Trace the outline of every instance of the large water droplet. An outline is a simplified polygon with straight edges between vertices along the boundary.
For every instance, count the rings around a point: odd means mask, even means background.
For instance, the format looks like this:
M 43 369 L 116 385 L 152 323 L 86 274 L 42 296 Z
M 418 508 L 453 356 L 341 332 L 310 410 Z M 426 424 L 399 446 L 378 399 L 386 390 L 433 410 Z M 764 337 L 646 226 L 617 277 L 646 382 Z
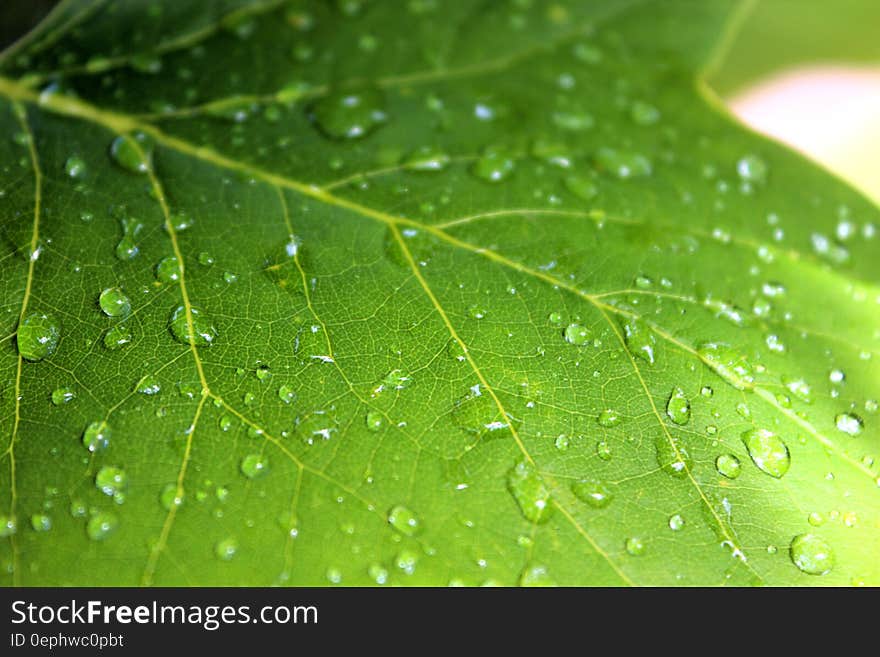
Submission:
M 159 282 L 168 283 L 179 281 L 181 272 L 179 263 L 177 257 L 170 256 L 162 259 L 156 266 L 155 271 L 156 278 Z
M 169 329 L 174 338 L 179 342 L 186 345 L 193 344 L 197 346 L 210 346 L 218 334 L 210 321 L 198 307 L 193 306 L 190 310 L 192 325 L 192 336 L 191 334 L 185 306 L 181 305 L 174 309 L 169 320 Z
M 833 569 L 835 561 L 833 550 L 823 538 L 813 534 L 802 534 L 794 537 L 790 545 L 790 557 L 795 566 L 805 573 L 813 575 L 825 575 Z
M 684 477 L 692 466 L 692 461 L 688 451 L 677 437 L 664 434 L 655 437 L 655 446 L 657 461 L 662 470 L 671 476 L 679 478 Z
M 61 334 L 60 324 L 53 316 L 41 313 L 32 313 L 23 319 L 17 328 L 16 339 L 17 348 L 21 357 L 26 360 L 34 362 L 42 360 L 52 355 L 57 347 Z
M 563 336 L 568 343 L 578 346 L 586 345 L 590 341 L 591 335 L 591 331 L 587 328 L 576 323 L 572 323 L 567 326 L 563 332 Z
M 666 414 L 673 422 L 679 425 L 685 425 L 689 422 L 691 410 L 689 401 L 683 390 L 676 386 L 672 391 L 668 400 L 666 408 Z
M 760 470 L 776 478 L 784 477 L 790 466 L 790 455 L 787 445 L 774 433 L 765 429 L 754 429 L 744 432 L 741 436 L 752 460 Z
M 510 470 L 507 477 L 508 488 L 518 505 L 524 517 L 534 523 L 541 523 L 546 522 L 552 511 L 550 492 L 543 480 L 530 462 L 523 460 Z

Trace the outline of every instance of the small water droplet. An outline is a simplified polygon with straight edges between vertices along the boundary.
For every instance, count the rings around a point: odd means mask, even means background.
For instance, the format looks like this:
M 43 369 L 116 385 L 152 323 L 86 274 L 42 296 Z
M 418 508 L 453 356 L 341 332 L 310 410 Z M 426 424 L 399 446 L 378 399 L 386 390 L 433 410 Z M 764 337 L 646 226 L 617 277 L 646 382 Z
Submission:
M 41 513 L 31 515 L 31 526 L 34 531 L 42 533 L 50 531 L 52 527 L 52 521 L 49 515 Z
M 65 171 L 70 178 L 77 179 L 81 179 L 85 177 L 88 172 L 86 162 L 79 156 L 74 155 L 67 158 L 64 165 Z
M 240 465 L 240 469 L 243 474 L 250 479 L 255 479 L 264 476 L 269 470 L 269 465 L 268 458 L 260 454 L 253 453 L 248 455 L 243 458 Z
M 86 528 L 87 537 L 95 541 L 102 541 L 107 539 L 117 528 L 119 524 L 118 518 L 113 514 L 109 512 L 99 512 L 91 517 L 88 522 Z
M 339 89 L 332 91 L 315 102 L 310 108 L 310 116 L 322 133 L 333 139 L 357 139 L 367 135 L 387 120 L 384 97 L 380 89 L 369 87 L 353 89 Z
M 235 557 L 239 549 L 237 541 L 233 538 L 225 538 L 216 543 L 214 553 L 217 558 L 223 561 L 229 561 Z
M 692 466 L 692 461 L 688 451 L 677 437 L 665 435 L 658 435 L 655 439 L 655 449 L 658 464 L 664 472 L 674 477 L 679 478 L 685 477 Z
M 723 454 L 716 457 L 715 465 L 717 472 L 728 479 L 735 479 L 741 474 L 741 462 L 734 454 Z
M 110 427 L 103 421 L 96 421 L 89 424 L 84 431 L 82 439 L 82 444 L 91 452 L 99 452 L 105 450 L 109 445 L 112 435 Z
M 110 317 L 123 317 L 128 315 L 131 310 L 131 302 L 127 295 L 118 287 L 111 287 L 102 291 L 99 297 L 99 304 L 103 312 Z
M 588 478 L 582 479 L 572 484 L 572 491 L 577 498 L 585 502 L 595 508 L 603 508 L 608 506 L 613 500 L 614 496 L 612 491 L 602 480 Z
M 118 503 L 124 502 L 124 494 L 128 484 L 128 478 L 126 474 L 122 469 L 111 466 L 103 466 L 98 472 L 95 477 L 95 485 L 98 490 L 111 497 Z
M 652 171 L 652 164 L 644 155 L 634 152 L 601 147 L 595 154 L 594 161 L 599 170 L 607 172 L 623 180 L 633 178 L 649 176 Z
M 683 390 L 676 386 L 672 391 L 668 400 L 666 408 L 666 414 L 675 424 L 682 425 L 686 425 L 689 421 L 691 412 L 690 403 Z
M 294 388 L 287 384 L 282 384 L 278 389 L 278 398 L 286 404 L 290 404 L 294 402 L 297 398 L 297 394 Z
M 519 582 L 519 586 L 524 587 L 553 587 L 558 586 L 556 582 L 550 575 L 547 567 L 542 564 L 530 564 L 524 568 L 520 576 Z
M 590 201 L 598 194 L 599 190 L 593 179 L 585 176 L 577 175 L 571 175 L 564 178 L 564 183 L 567 190 L 582 200 L 586 201 Z
M 127 326 L 123 324 L 119 324 L 107 330 L 103 338 L 103 344 L 107 349 L 112 351 L 117 350 L 131 343 L 132 339 L 132 335 Z
M 384 418 L 382 414 L 376 411 L 370 411 L 366 414 L 365 421 L 367 429 L 372 432 L 378 432 L 384 427 Z
M 669 528 L 674 531 L 680 531 L 684 527 L 685 523 L 684 518 L 679 514 L 675 514 L 669 518 L 668 523 Z
M 614 427 L 618 425 L 622 422 L 622 417 L 615 409 L 605 409 L 597 416 L 597 421 L 599 425 L 608 428 Z
M 448 154 L 437 148 L 430 146 L 423 146 L 412 152 L 404 158 L 403 162 L 404 168 L 414 171 L 427 172 L 440 171 L 446 168 L 451 160 Z
M 763 184 L 767 178 L 769 169 L 765 161 L 757 155 L 750 154 L 741 158 L 737 161 L 736 168 L 737 173 L 741 180 L 748 183 L 752 183 Z
M 572 323 L 567 326 L 563 332 L 563 336 L 567 342 L 573 345 L 580 346 L 586 345 L 590 341 L 592 334 L 589 329 L 576 323 Z
M 645 545 L 641 538 L 635 537 L 626 538 L 625 547 L 627 553 L 632 556 L 641 556 L 645 550 Z
M 178 259 L 174 256 L 170 256 L 162 259 L 156 266 L 155 271 L 156 278 L 159 282 L 166 283 L 177 282 L 180 278 L 181 271 Z
M 110 153 L 114 162 L 122 168 L 133 173 L 145 173 L 151 169 L 150 161 L 152 149 L 151 141 L 144 133 L 138 132 L 131 135 L 121 135 L 114 139 L 110 147 Z
M 387 519 L 388 523 L 395 529 L 402 534 L 406 536 L 413 536 L 420 531 L 421 527 L 420 522 L 415 513 L 405 506 L 397 505 L 390 510 Z
M 184 490 L 176 484 L 169 484 L 165 486 L 160 494 L 159 500 L 162 507 L 169 511 L 182 505 L 184 501 Z
M 71 388 L 66 386 L 64 387 L 60 387 L 54 390 L 51 394 L 51 401 L 56 406 L 60 406 L 68 403 L 76 398 L 76 392 Z
M 728 383 L 738 390 L 749 390 L 753 388 L 754 380 L 754 373 L 751 365 L 744 356 L 725 343 L 709 342 L 700 344 L 697 349 L 699 355 L 703 361 Z

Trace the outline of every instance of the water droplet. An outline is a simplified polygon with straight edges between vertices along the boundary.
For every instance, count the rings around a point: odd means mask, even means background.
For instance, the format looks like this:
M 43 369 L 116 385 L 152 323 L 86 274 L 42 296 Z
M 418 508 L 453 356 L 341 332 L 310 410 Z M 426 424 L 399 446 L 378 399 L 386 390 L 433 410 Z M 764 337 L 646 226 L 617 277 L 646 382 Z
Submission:
M 51 530 L 52 526 L 52 520 L 48 515 L 40 513 L 31 515 L 31 527 L 36 532 L 47 532 Z
M 672 391 L 668 400 L 666 408 L 666 415 L 676 424 L 681 425 L 685 425 L 689 422 L 691 410 L 689 401 L 683 390 L 676 386 Z
M 735 388 L 739 390 L 749 390 L 753 388 L 754 378 L 752 367 L 744 356 L 726 344 L 713 342 L 699 344 L 697 350 L 699 355 L 718 375 Z
M 68 176 L 74 179 L 81 179 L 85 177 L 87 173 L 87 166 L 84 160 L 80 157 L 75 155 L 67 158 L 64 165 L 64 169 Z
M 679 514 L 675 514 L 669 518 L 668 523 L 669 528 L 674 531 L 678 531 L 682 529 L 685 525 L 685 521 L 683 517 Z
M 368 572 L 369 577 L 378 585 L 383 585 L 389 582 L 389 571 L 379 563 L 369 565 Z
M 112 436 L 110 428 L 104 421 L 95 421 L 88 425 L 83 434 L 82 443 L 90 452 L 99 452 L 105 450 L 109 445 Z
M 408 373 L 400 369 L 394 369 L 387 374 L 381 383 L 373 391 L 373 397 L 387 390 L 402 390 L 407 388 L 412 384 L 412 380 Z
M 161 385 L 159 379 L 152 375 L 148 375 L 139 381 L 136 387 L 138 393 L 150 396 L 155 395 L 161 392 Z
M 513 155 L 505 149 L 500 147 L 490 147 L 485 149 L 480 157 L 474 164 L 472 170 L 476 176 L 489 182 L 499 182 L 509 177 L 513 172 L 515 168 L 515 160 Z
M 514 429 L 518 423 L 501 412 L 494 400 L 490 395 L 483 394 L 479 385 L 473 387 L 469 393 L 461 399 L 457 401 L 453 409 L 453 419 L 457 425 L 465 431 L 474 434 L 478 437 L 497 437 L 505 435 L 511 430 L 511 421 Z
M 410 170 L 424 172 L 440 171 L 446 168 L 451 160 L 448 154 L 436 148 L 429 146 L 423 146 L 410 153 L 403 161 L 403 165 Z
M 662 470 L 673 477 L 680 478 L 685 477 L 692 466 L 692 461 L 688 451 L 675 436 L 660 435 L 655 438 L 655 446 L 657 461 Z
M 571 166 L 573 159 L 570 149 L 566 144 L 558 142 L 553 142 L 542 139 L 538 139 L 533 142 L 531 149 L 532 156 L 549 164 L 562 168 L 568 168 Z
M 760 470 L 776 478 L 784 477 L 790 466 L 790 455 L 786 444 L 775 434 L 765 429 L 754 429 L 744 432 L 741 436 L 752 460 Z
M 620 179 L 626 179 L 649 176 L 652 171 L 652 164 L 644 155 L 629 151 L 622 151 L 609 148 L 600 148 L 596 153 L 594 159 L 596 166 L 601 170 L 609 173 Z
M 269 465 L 268 458 L 260 454 L 248 454 L 243 458 L 240 465 L 240 469 L 243 474 L 250 479 L 255 479 L 263 476 L 269 471 Z
M 603 440 L 596 443 L 596 453 L 599 458 L 604 461 L 610 461 L 613 457 L 613 453 L 612 449 L 610 445 L 607 441 Z
M 290 404 L 297 399 L 297 394 L 294 388 L 287 384 L 282 384 L 278 389 L 278 396 L 280 400 L 286 404 Z
M 179 282 L 181 272 L 178 260 L 175 256 L 170 256 L 162 259 L 156 266 L 155 273 L 156 279 L 160 282 L 164 283 Z
M 632 556 L 641 556 L 645 550 L 645 545 L 641 538 L 635 537 L 626 538 L 625 547 L 627 553 Z
M 786 389 L 797 398 L 806 403 L 811 403 L 811 387 L 803 378 L 782 376 L 782 382 Z
M 98 472 L 95 478 L 95 485 L 98 490 L 111 497 L 120 504 L 124 499 L 124 493 L 128 485 L 128 478 L 125 472 L 120 468 L 109 466 L 103 466 Z
M 169 484 L 165 486 L 160 494 L 159 500 L 162 507 L 169 511 L 174 508 L 181 506 L 184 500 L 184 490 L 176 484 Z
M 103 312 L 110 317 L 123 317 L 128 315 L 131 310 L 131 302 L 127 295 L 118 287 L 112 287 L 102 291 L 99 297 L 99 304 Z
M 31 313 L 18 326 L 16 337 L 17 348 L 21 357 L 32 362 L 40 361 L 52 355 L 57 347 L 61 334 L 60 324 L 50 315 L 39 313 Z
M 104 336 L 103 341 L 104 346 L 110 350 L 117 350 L 131 343 L 132 339 L 132 335 L 127 326 L 120 324 L 107 330 Z
M 235 557 L 238 551 L 238 542 L 232 538 L 226 538 L 216 543 L 214 551 L 216 557 L 221 560 L 225 561 L 229 561 Z
M 553 113 L 551 117 L 554 124 L 560 129 L 572 132 L 581 132 L 592 129 L 595 124 L 595 118 L 590 114 L 583 111 L 559 111 Z
M 716 457 L 715 465 L 717 472 L 728 479 L 735 479 L 741 474 L 741 462 L 734 454 L 723 454 Z
M 192 336 L 191 334 L 185 306 L 181 305 L 175 308 L 169 319 L 169 329 L 174 338 L 179 342 L 186 345 L 193 344 L 197 346 L 208 346 L 212 344 L 217 335 L 216 330 L 201 310 L 193 305 L 190 310 L 192 325 Z
M 5 538 L 14 535 L 17 530 L 17 522 L 16 517 L 0 514 L 0 538 Z
M 406 507 L 401 505 L 397 505 L 390 510 L 387 519 L 388 523 L 395 529 L 405 536 L 413 536 L 420 531 L 421 527 L 420 522 L 415 513 Z
M 846 378 L 845 372 L 843 370 L 835 368 L 830 371 L 829 376 L 829 381 L 836 384 L 845 382 Z
M 334 139 L 352 139 L 361 138 L 367 135 L 387 120 L 383 94 L 379 89 L 367 87 L 345 90 L 340 89 L 332 91 L 315 102 L 310 109 L 310 116 L 323 134 Z
M 120 218 L 120 223 L 123 231 L 123 235 L 115 249 L 116 258 L 122 261 L 132 260 L 139 252 L 139 247 L 136 242 L 137 237 L 143 228 L 143 224 L 137 220 L 129 217 L 124 216 Z
M 554 442 L 556 449 L 563 452 L 567 450 L 570 445 L 570 441 L 567 435 L 563 434 L 558 436 Z
M 622 417 L 615 409 L 605 409 L 598 415 L 597 419 L 598 425 L 608 428 L 614 427 L 618 425 L 622 422 Z
M 595 508 L 603 508 L 609 505 L 612 501 L 614 497 L 613 492 L 605 483 L 600 480 L 587 478 L 573 483 L 571 487 L 574 494 L 577 498 L 585 502 Z
M 815 512 L 811 512 L 808 517 L 809 524 L 815 527 L 821 526 L 825 522 L 825 518 L 821 513 Z
M 839 414 L 835 417 L 835 425 L 838 430 L 851 436 L 855 436 L 860 435 L 864 427 L 864 422 L 859 416 L 852 413 L 847 412 Z
M 510 470 L 507 477 L 508 488 L 518 505 L 524 517 L 532 523 L 542 523 L 548 520 L 552 510 L 550 492 L 543 480 L 530 462 L 523 460 Z
M 589 329 L 576 323 L 572 323 L 567 326 L 563 332 L 563 336 L 568 343 L 578 346 L 586 345 L 590 340 L 592 334 Z
M 264 382 L 268 380 L 271 376 L 271 371 L 269 366 L 265 364 L 260 364 L 256 369 L 255 373 L 256 377 L 260 382 Z
M 519 582 L 519 586 L 524 587 L 555 587 L 557 584 L 550 575 L 547 567 L 542 564 L 532 564 L 525 567 L 520 576 Z
M 376 411 L 369 411 L 366 415 L 365 422 L 367 429 L 372 432 L 378 432 L 384 427 L 384 418 L 382 414 Z
M 632 319 L 624 322 L 623 327 L 625 336 L 626 344 L 630 352 L 649 363 L 653 364 L 655 359 L 655 351 L 656 339 L 654 334 L 648 326 L 640 320 Z
M 790 545 L 790 557 L 795 566 L 803 572 L 812 575 L 825 575 L 833 569 L 835 560 L 833 550 L 823 538 L 813 534 L 802 534 L 794 537 Z
M 222 431 L 227 432 L 231 429 L 233 425 L 233 418 L 227 415 L 223 415 L 218 422 L 219 427 Z
M 487 313 L 486 309 L 483 306 L 475 305 L 470 307 L 468 313 L 471 318 L 476 319 L 483 319 Z
M 566 189 L 579 198 L 586 201 L 590 201 L 598 194 L 599 190 L 597 185 L 591 178 L 578 175 L 572 175 L 565 177 L 564 182 Z
M 60 406 L 66 404 L 75 399 L 76 395 L 75 391 L 69 387 L 59 387 L 51 392 L 51 401 L 56 406 Z
M 764 160 L 758 156 L 753 154 L 749 154 L 739 159 L 736 165 L 737 174 L 743 182 L 762 184 L 766 181 L 768 173 L 768 167 Z
M 88 522 L 86 528 L 87 535 L 91 540 L 98 541 L 106 540 L 117 528 L 119 524 L 118 518 L 114 514 L 107 512 L 99 512 L 91 517 Z
M 114 139 L 110 147 L 110 153 L 114 162 L 122 168 L 133 173 L 145 173 L 150 170 L 150 162 L 152 146 L 147 136 L 143 133 L 138 132 L 131 135 L 121 135 Z

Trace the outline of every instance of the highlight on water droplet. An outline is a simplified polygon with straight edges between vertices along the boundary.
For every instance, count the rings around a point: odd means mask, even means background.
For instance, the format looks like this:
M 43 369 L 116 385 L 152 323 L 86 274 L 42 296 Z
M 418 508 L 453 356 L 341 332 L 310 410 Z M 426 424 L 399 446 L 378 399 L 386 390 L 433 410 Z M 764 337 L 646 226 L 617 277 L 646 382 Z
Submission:
M 183 345 L 208 346 L 212 344 L 217 335 L 217 331 L 200 308 L 194 306 L 190 307 L 190 314 L 192 326 L 191 332 L 185 305 L 180 305 L 173 310 L 169 319 L 169 329 L 173 337 Z
M 54 389 L 51 395 L 51 400 L 54 406 L 63 406 L 76 398 L 76 393 L 71 387 L 65 386 Z
M 572 491 L 577 498 L 585 502 L 595 508 L 603 508 L 608 506 L 612 501 L 614 497 L 613 493 L 609 487 L 601 480 L 590 478 L 586 478 L 573 483 L 571 486 Z
M 520 587 L 553 587 L 557 586 L 557 582 L 550 576 L 547 566 L 540 564 L 529 564 L 523 570 L 520 575 L 519 584 Z
M 674 387 L 668 400 L 666 408 L 666 414 L 675 424 L 682 425 L 686 425 L 689 421 L 691 412 L 690 403 L 683 390 L 679 387 Z
M 168 256 L 159 261 L 155 269 L 155 275 L 157 280 L 162 283 L 169 283 L 179 281 L 181 273 L 181 269 L 180 264 L 176 256 Z
M 333 139 L 356 139 L 364 137 L 387 121 L 384 95 L 378 88 L 365 86 L 364 87 L 333 90 L 317 100 L 309 108 L 310 118 L 324 135 Z
M 734 454 L 721 454 L 716 458 L 715 465 L 717 472 L 728 479 L 735 479 L 741 474 L 741 462 Z
M 504 147 L 487 147 L 473 165 L 472 170 L 477 177 L 488 182 L 496 183 L 506 179 L 512 174 L 516 167 L 514 155 Z
M 835 425 L 838 430 L 850 436 L 856 436 L 862 433 L 864 426 L 864 422 L 861 417 L 851 412 L 839 413 L 835 418 Z
M 87 537 L 94 541 L 103 541 L 110 537 L 114 531 L 118 528 L 119 522 L 118 517 L 109 512 L 98 512 L 89 519 L 86 526 Z
M 387 518 L 388 523 L 397 531 L 406 536 L 413 536 L 420 531 L 421 525 L 417 515 L 410 509 L 402 505 L 395 505 L 389 512 Z
M 644 322 L 639 319 L 627 319 L 623 324 L 626 345 L 630 352 L 652 365 L 655 360 L 655 354 L 656 338 L 653 332 Z
M 563 332 L 566 342 L 576 346 L 581 346 L 587 344 L 590 340 L 592 334 L 589 329 L 576 323 L 572 323 L 567 326 Z
M 240 464 L 240 470 L 248 479 L 256 479 L 265 475 L 269 470 L 269 463 L 268 458 L 260 454 L 253 453 L 248 455 L 243 458 Z

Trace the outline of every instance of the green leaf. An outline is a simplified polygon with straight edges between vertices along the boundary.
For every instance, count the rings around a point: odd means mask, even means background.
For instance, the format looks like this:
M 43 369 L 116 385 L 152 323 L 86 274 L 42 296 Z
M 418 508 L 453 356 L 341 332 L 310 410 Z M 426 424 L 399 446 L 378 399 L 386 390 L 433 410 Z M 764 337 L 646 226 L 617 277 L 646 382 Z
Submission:
M 880 292 L 876 230 L 878 210 L 827 172 L 737 124 L 715 101 L 700 72 L 717 44 L 728 43 L 740 9 L 735 2 L 338 2 L 186 3 L 66 2 L 0 60 L 2 415 L 6 444 L 0 465 L 0 561 L 4 584 L 173 585 L 364 584 L 769 585 L 880 583 L 877 428 Z

